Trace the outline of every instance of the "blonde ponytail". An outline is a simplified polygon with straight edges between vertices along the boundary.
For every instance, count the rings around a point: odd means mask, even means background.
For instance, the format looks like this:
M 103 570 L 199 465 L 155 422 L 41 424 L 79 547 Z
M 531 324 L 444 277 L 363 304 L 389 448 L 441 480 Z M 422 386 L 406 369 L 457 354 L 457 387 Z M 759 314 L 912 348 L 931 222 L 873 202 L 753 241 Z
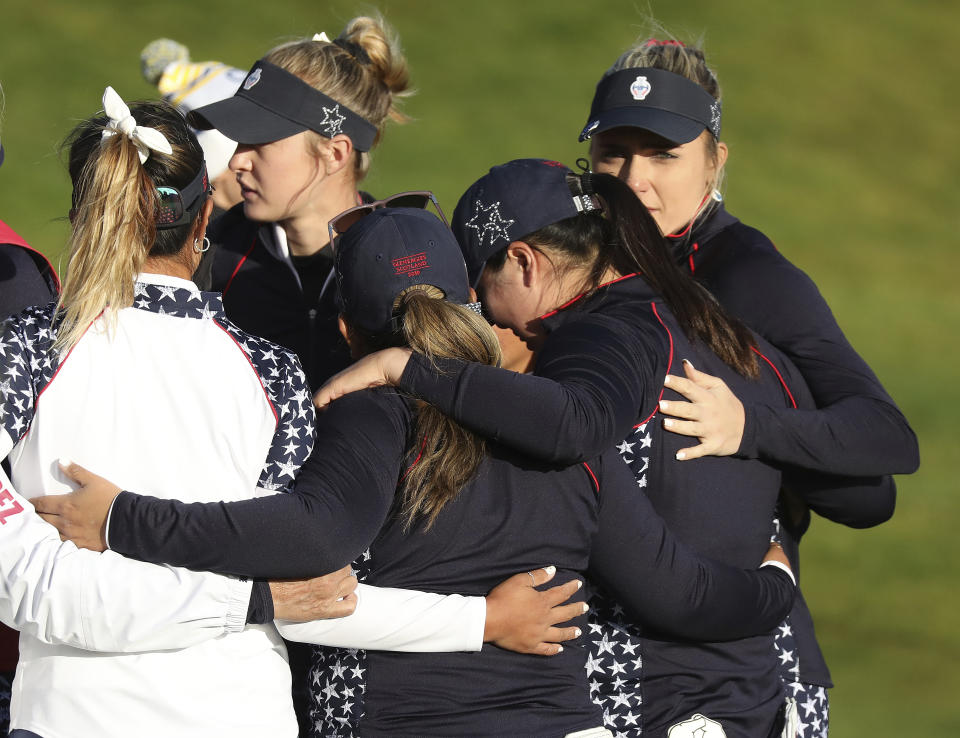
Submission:
M 102 136 L 108 118 L 99 115 L 78 125 L 64 143 L 69 155 L 68 165 L 73 185 L 69 255 L 60 297 L 56 309 L 57 332 L 54 349 L 64 356 L 75 345 L 94 320 L 103 313 L 108 332 L 115 324 L 118 311 L 133 304 L 135 280 L 149 255 L 169 255 L 179 252 L 193 227 L 192 223 L 161 231 L 156 230 L 156 217 L 158 202 L 156 183 L 180 188 L 185 187 L 196 175 L 203 163 L 202 150 L 180 114 L 166 103 L 143 103 L 131 107 L 131 113 L 140 124 L 152 127 L 164 134 L 173 149 L 170 155 L 154 152 L 141 164 L 136 146 L 126 135 Z
M 417 447 L 413 451 L 413 457 L 418 457 L 402 481 L 401 512 L 407 529 L 417 520 L 425 520 L 425 530 L 430 528 L 445 505 L 455 497 L 474 475 L 485 454 L 485 441 L 427 403 L 419 403 L 416 420 Z M 419 285 L 407 290 L 399 299 L 398 312 L 403 315 L 403 333 L 408 346 L 432 362 L 445 358 L 458 358 L 495 366 L 500 364 L 500 347 L 495 334 L 483 318 L 464 307 L 444 300 L 438 289 Z

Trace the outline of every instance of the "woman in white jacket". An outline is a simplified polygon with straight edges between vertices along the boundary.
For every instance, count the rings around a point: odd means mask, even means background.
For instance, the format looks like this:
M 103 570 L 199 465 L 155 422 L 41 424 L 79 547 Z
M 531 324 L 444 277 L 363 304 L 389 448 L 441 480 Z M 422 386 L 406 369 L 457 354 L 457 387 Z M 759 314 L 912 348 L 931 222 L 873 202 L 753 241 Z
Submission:
M 0 476 L 0 620 L 21 630 L 21 656 L 12 696 L 11 735 L 62 738 L 78 736 L 296 736 L 286 652 L 272 620 L 290 610 L 275 609 L 268 584 L 135 562 L 109 552 L 98 554 L 65 544 L 22 496 L 71 488 L 56 460 L 69 456 L 134 488 L 148 486 L 162 496 L 184 498 L 183 478 L 191 478 L 193 489 L 231 489 L 236 499 L 287 489 L 313 446 L 313 412 L 306 383 L 295 356 L 264 340 L 242 332 L 225 318 L 219 294 L 202 292 L 189 280 L 204 250 L 210 191 L 200 146 L 178 113 L 163 103 L 142 103 L 130 110 L 110 87 L 104 95 L 105 114 L 80 123 L 68 140 L 73 195 L 69 266 L 59 303 L 29 309 L 0 326 L 0 458 L 10 458 L 13 482 Z M 479 650 L 485 615 L 484 599 L 369 591 L 359 599 L 380 604 L 297 636 L 339 645 L 434 650 Z M 354 608 L 353 578 L 340 575 L 332 586 L 331 599 L 348 595 L 328 613 L 341 616 Z M 382 612 L 391 622 L 372 624 Z

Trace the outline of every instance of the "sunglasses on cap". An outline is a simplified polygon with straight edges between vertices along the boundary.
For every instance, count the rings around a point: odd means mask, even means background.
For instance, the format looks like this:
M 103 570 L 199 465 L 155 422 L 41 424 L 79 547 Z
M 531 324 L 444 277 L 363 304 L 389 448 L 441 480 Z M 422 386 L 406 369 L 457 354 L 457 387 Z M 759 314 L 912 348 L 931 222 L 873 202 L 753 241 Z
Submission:
M 188 223 L 196 216 L 202 196 L 212 194 L 213 189 L 208 180 L 205 163 L 194 179 L 185 187 L 181 190 L 171 186 L 155 186 L 158 199 L 156 218 L 156 226 L 160 229 L 168 229 Z
M 376 210 L 382 208 L 403 208 L 424 209 L 432 202 L 438 216 L 448 228 L 449 224 L 433 193 L 429 191 L 409 191 L 396 194 L 387 198 L 353 207 L 342 212 L 329 221 L 328 226 L 329 241 L 332 249 L 336 247 L 334 241 L 336 235 L 345 233 L 349 228 Z

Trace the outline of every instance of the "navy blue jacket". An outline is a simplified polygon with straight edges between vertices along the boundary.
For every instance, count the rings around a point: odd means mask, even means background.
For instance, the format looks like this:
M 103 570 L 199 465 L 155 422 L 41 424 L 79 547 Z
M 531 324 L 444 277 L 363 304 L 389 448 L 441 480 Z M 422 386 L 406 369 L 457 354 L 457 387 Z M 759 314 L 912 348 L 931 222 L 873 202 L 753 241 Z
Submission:
M 440 407 L 466 426 L 537 457 L 563 463 L 580 460 L 622 438 L 621 452 L 676 535 L 704 552 L 735 564 L 756 544 L 772 517 L 780 482 L 778 470 L 767 464 L 719 457 L 678 464 L 671 459 L 676 450 L 690 444 L 690 439 L 663 432 L 658 419 L 652 422 L 666 372 L 682 358 L 690 358 L 698 368 L 723 378 L 744 401 L 770 408 L 814 408 L 813 401 L 795 367 L 770 345 L 758 339 L 764 377 L 760 382 L 747 382 L 704 348 L 687 342 L 670 314 L 640 278 L 628 278 L 602 288 L 592 296 L 543 319 L 548 336 L 536 366 L 536 376 L 523 376 L 462 362 L 446 362 L 439 377 L 429 370 L 419 356 L 412 357 L 400 386 Z M 765 645 L 743 642 L 742 653 L 703 646 L 709 653 L 704 660 L 693 645 L 682 652 L 692 673 L 709 673 L 681 700 L 674 703 L 674 715 L 664 715 L 656 698 L 647 700 L 643 718 L 648 727 L 665 727 L 685 709 L 710 704 L 711 697 L 725 694 L 732 680 L 748 685 L 734 691 L 736 701 L 718 706 L 720 710 L 733 710 L 743 735 L 752 735 L 772 719 L 778 703 L 775 669 Z M 843 478 L 828 492 L 819 478 L 816 505 L 850 510 L 856 502 L 893 492 L 887 480 Z M 652 697 L 660 684 L 669 694 L 678 674 L 673 666 L 685 662 L 662 642 L 644 655 L 643 690 Z M 622 709 L 630 694 L 621 677 L 602 673 L 595 678 L 600 695 L 613 683 L 609 709 L 626 721 L 633 718 L 634 703 L 628 713 Z M 827 672 L 814 642 L 810 670 L 822 675 Z M 618 618 L 609 617 L 611 639 L 630 627 Z M 597 604 L 600 615 L 616 615 L 616 609 Z M 809 486 L 795 484 L 798 495 L 810 492 Z M 623 732 L 637 723 L 612 724 Z M 726 533 L 720 536 L 708 527 L 713 522 Z M 658 676 L 655 660 L 660 654 L 663 672 Z M 804 604 L 797 618 L 810 620 Z M 755 658 L 753 671 L 741 667 Z M 642 676 L 633 674 L 634 692 Z M 667 399 L 679 399 L 667 390 Z M 704 668 L 714 658 L 715 667 Z
M 297 479 L 296 493 L 226 504 L 191 504 L 121 493 L 111 515 L 109 536 L 113 549 L 140 559 L 252 576 L 302 577 L 338 568 L 370 547 L 368 583 L 481 596 L 511 574 L 552 563 L 558 566 L 557 583 L 588 571 L 619 597 L 633 617 L 690 638 L 736 638 L 771 628 L 789 608 L 793 588 L 780 570 L 747 571 L 700 559 L 671 536 L 644 496 L 637 497 L 635 479 L 613 451 L 566 469 L 533 460 L 493 443 L 475 478 L 444 508 L 430 531 L 416 525 L 408 532 L 393 514 L 397 482 L 411 463 L 409 450 L 421 446 L 414 439 L 412 402 L 391 390 L 374 390 L 343 397 L 320 416 L 315 451 Z M 369 653 L 364 656 L 365 692 L 362 707 L 352 698 L 352 717 L 364 716 L 355 727 L 364 735 L 554 735 L 601 724 L 601 714 L 588 699 L 586 635 L 551 659 L 523 656 L 486 645 L 480 654 L 407 654 Z M 767 548 L 763 537 L 744 567 L 754 568 Z M 584 617 L 576 622 L 587 632 Z
M 348 365 L 351 361 L 348 348 L 338 330 L 335 290 L 327 288 L 315 304 L 307 304 L 298 274 L 291 260 L 268 246 L 261 236 L 260 229 L 272 226 L 248 220 L 243 214 L 243 204 L 238 204 L 210 226 L 207 234 L 211 240 L 212 268 L 210 289 L 223 293 L 223 303 L 227 316 L 243 330 L 270 340 L 294 352 L 299 358 L 311 387 L 315 390 L 328 378 Z
M 811 278 L 788 261 L 760 231 L 747 226 L 719 207 L 686 237 L 673 240 L 676 254 L 727 310 L 782 351 L 796 365 L 810 389 L 817 409 L 797 411 L 745 402 L 746 426 L 739 454 L 751 458 L 762 457 L 808 469 L 850 475 L 912 474 L 919 467 L 919 450 L 915 434 L 874 373 L 850 345 Z

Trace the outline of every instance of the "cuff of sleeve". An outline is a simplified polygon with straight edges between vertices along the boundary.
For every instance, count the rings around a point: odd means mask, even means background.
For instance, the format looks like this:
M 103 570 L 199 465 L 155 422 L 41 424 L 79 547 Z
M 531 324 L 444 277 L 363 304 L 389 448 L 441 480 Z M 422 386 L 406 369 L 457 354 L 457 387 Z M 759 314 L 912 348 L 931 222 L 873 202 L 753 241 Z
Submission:
M 770 567 L 774 567 L 784 572 L 790 579 L 794 586 L 797 584 L 795 576 L 790 568 L 781 562 L 777 561 L 766 561 L 761 564 L 759 568 Z
M 482 650 L 486 616 L 486 597 L 465 597 L 467 601 L 467 608 L 465 614 L 465 618 L 467 625 L 467 636 L 463 650 L 477 652 Z
M 240 632 L 245 628 L 252 594 L 253 582 L 248 579 L 230 579 L 228 586 L 228 607 L 226 617 L 226 632 Z
M 246 619 L 247 624 L 265 624 L 271 622 L 274 618 L 274 605 L 270 588 L 268 581 L 258 580 L 253 583 Z
M 108 511 L 105 527 L 105 542 L 108 549 L 124 555 L 128 555 L 132 552 L 123 548 L 123 522 L 129 511 L 129 505 L 137 496 L 125 490 L 119 493 L 113 500 Z M 113 523 L 117 523 L 117 530 L 111 530 Z
M 739 457 L 751 459 L 757 458 L 758 454 L 756 428 L 757 430 L 757 410 L 756 406 L 744 404 L 744 424 L 741 442 L 739 447 L 735 455 Z

